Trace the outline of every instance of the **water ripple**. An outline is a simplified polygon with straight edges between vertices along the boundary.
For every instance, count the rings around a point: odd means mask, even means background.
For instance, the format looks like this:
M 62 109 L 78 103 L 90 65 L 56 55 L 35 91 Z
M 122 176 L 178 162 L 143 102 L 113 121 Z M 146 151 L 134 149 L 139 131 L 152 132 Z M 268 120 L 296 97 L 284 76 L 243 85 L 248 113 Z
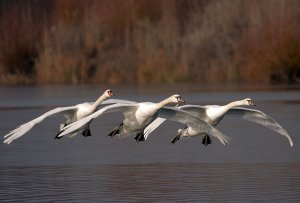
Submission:
M 90 166 L 62 166 L 10 167 L 0 168 L 0 201 L 11 202 L 109 202 L 186 202 L 213 201 L 260 201 L 283 202 L 290 202 L 299 200 L 300 196 L 300 164 L 281 164 L 277 163 L 265 164 L 251 164 L 233 163 L 229 164 L 221 163 L 188 163 L 184 164 L 170 163 L 163 164 L 121 164 Z

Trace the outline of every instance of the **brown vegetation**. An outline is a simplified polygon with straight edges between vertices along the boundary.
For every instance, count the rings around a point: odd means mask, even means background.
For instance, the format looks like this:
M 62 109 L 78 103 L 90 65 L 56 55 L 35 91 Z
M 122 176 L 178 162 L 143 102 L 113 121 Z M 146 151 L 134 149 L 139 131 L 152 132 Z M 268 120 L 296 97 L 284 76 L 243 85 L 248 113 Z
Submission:
M 0 84 L 49 84 L 116 83 L 158 83 L 191 82 L 228 83 L 251 82 L 300 82 L 300 1 L 294 0 L 189 0 L 84 0 L 51 0 L 35 1 L 5 0 L 1 2 L 0 21 Z

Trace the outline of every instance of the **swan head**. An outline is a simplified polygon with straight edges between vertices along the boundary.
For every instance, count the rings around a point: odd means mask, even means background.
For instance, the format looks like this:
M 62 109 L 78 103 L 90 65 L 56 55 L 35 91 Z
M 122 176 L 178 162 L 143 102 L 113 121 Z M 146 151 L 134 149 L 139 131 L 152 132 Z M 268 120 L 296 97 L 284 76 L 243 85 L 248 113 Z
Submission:
M 114 95 L 111 89 L 107 89 L 106 91 L 105 89 L 104 95 L 108 98 L 114 96 Z
M 180 95 L 176 94 L 174 96 L 173 94 L 170 98 L 170 101 L 173 103 L 180 104 L 181 103 L 185 103 L 185 102 Z
M 244 105 L 252 106 L 256 106 L 255 105 L 252 99 L 248 98 L 247 98 L 243 100 Z

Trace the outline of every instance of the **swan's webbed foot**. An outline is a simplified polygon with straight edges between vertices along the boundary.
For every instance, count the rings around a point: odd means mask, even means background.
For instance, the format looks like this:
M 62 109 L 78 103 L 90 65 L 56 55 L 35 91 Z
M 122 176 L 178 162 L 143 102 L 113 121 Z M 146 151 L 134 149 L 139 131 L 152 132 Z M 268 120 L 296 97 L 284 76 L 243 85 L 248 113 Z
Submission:
M 210 137 L 207 135 L 205 135 L 202 141 L 202 144 L 206 146 L 207 148 L 207 144 L 208 145 L 212 143 Z
M 115 135 L 120 133 L 120 128 L 125 124 L 122 123 L 110 133 L 109 132 L 108 136 L 113 137 Z
M 143 132 L 139 132 L 141 133 L 138 133 L 135 137 L 136 142 L 145 141 L 144 133 Z
M 82 132 L 83 137 L 84 136 L 85 137 L 92 136 L 91 133 L 90 129 L 88 128 L 86 129 Z
M 179 139 L 180 141 L 181 135 L 178 135 L 170 142 L 173 144 L 175 144 Z

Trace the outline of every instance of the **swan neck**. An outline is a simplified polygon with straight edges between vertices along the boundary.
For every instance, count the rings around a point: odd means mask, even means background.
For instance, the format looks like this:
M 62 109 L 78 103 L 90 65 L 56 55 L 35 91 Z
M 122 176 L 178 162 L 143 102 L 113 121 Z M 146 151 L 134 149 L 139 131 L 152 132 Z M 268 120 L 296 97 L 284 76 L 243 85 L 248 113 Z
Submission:
M 225 106 L 225 110 L 228 111 L 230 109 L 235 107 L 244 105 L 242 100 L 238 101 L 235 101 L 231 102 L 226 105 Z
M 170 103 L 171 103 L 170 99 L 168 98 L 166 99 L 165 99 L 158 103 L 158 108 L 161 108 L 165 106 Z
M 102 95 L 96 100 L 94 104 L 93 103 L 94 108 L 98 108 L 98 106 L 107 98 L 104 94 Z

